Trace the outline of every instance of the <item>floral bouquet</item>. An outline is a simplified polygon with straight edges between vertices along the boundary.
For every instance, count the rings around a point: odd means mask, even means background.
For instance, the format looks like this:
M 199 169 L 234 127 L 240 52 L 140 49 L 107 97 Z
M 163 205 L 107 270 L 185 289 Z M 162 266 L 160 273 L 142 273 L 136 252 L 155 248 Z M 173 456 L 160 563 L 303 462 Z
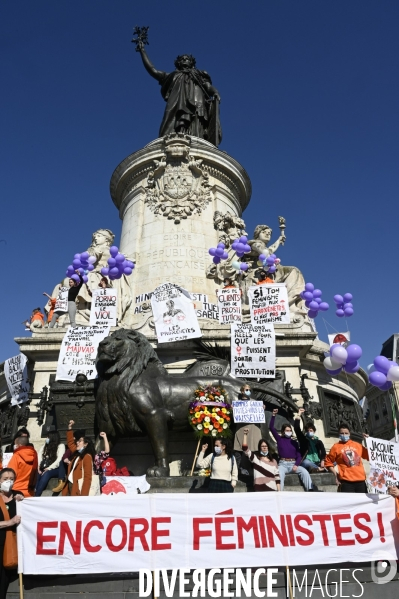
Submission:
M 232 420 L 232 410 L 230 405 L 227 401 L 227 392 L 221 387 L 206 386 L 197 388 L 194 393 L 196 400 L 189 405 L 189 421 L 195 432 L 197 437 L 212 436 L 230 437 L 232 433 L 230 429 L 230 424 Z

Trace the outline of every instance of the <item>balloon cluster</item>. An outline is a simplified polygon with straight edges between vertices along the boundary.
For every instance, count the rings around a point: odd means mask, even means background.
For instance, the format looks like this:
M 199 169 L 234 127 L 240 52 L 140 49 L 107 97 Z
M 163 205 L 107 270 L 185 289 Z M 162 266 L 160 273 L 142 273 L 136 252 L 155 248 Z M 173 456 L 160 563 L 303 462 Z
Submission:
M 96 262 L 96 258 L 92 256 L 87 252 L 83 252 L 74 255 L 74 259 L 71 265 L 68 266 L 66 273 L 67 276 L 76 282 L 80 282 L 80 278 L 77 272 L 79 273 L 84 283 L 87 283 L 88 281 L 87 273 L 94 270 L 94 263 Z
M 264 254 L 260 254 L 258 264 L 259 266 L 263 266 L 267 272 L 271 274 L 275 273 L 278 265 L 281 261 L 279 258 L 277 258 L 275 254 L 270 254 L 272 255 L 267 256 Z
M 231 247 L 236 253 L 239 258 L 243 257 L 245 253 L 251 252 L 251 247 L 248 243 L 248 239 L 245 235 L 240 237 L 233 242 Z M 248 270 L 249 266 L 248 264 L 244 262 L 235 261 L 230 265 L 237 270 L 246 271 Z
M 360 346 L 356 344 L 351 344 L 345 347 L 339 344 L 335 344 L 330 347 L 329 357 L 328 355 L 324 361 L 324 365 L 329 375 L 338 375 L 342 369 L 346 372 L 352 374 L 357 372 L 360 368 L 359 360 L 362 354 L 362 350 Z
M 120 253 L 118 247 L 112 246 L 109 251 L 111 257 L 107 260 L 109 266 L 101 268 L 101 274 L 104 276 L 109 277 L 110 280 L 120 279 L 124 275 L 128 276 L 132 274 L 134 267 L 134 263 L 126 259 L 124 255 Z
M 337 308 L 336 312 L 336 316 L 341 318 L 345 316 L 345 317 L 349 317 L 354 314 L 353 305 L 351 302 L 353 298 L 352 294 L 347 293 L 342 296 L 338 294 L 334 296 L 334 301 L 336 304 Z
M 300 292 L 300 297 L 305 301 L 305 305 L 309 310 L 307 315 L 311 318 L 315 318 L 318 314 L 319 311 L 326 311 L 329 309 L 329 305 L 327 302 L 323 302 L 321 297 L 323 292 L 319 289 L 316 289 L 312 283 L 306 283 L 304 291 Z
M 388 390 L 392 385 L 392 381 L 399 381 L 399 367 L 397 363 L 389 360 L 386 357 L 379 355 L 374 360 L 373 364 L 370 364 L 367 369 L 369 374 L 369 382 L 373 385 L 384 391 Z
M 213 255 L 213 261 L 215 264 L 219 264 L 222 260 L 227 260 L 228 258 L 228 253 L 225 249 L 225 244 L 221 242 L 216 246 L 218 247 L 214 248 L 209 248 L 208 252 L 212 257 Z

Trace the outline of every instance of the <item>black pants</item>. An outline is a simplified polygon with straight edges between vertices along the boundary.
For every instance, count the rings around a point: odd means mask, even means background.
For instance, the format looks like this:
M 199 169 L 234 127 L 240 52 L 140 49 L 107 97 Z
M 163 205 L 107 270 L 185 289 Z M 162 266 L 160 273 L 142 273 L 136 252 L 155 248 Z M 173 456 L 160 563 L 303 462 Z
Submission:
M 367 493 L 367 486 L 365 481 L 342 481 L 340 485 L 340 492 L 347 493 Z

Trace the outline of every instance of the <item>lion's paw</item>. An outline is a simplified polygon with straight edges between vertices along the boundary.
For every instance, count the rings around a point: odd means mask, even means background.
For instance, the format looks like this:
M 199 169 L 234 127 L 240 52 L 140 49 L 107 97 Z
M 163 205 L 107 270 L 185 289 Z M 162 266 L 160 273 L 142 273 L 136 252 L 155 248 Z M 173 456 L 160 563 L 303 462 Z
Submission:
M 147 476 L 152 477 L 160 477 L 169 476 L 169 470 L 167 467 L 153 466 L 147 470 Z

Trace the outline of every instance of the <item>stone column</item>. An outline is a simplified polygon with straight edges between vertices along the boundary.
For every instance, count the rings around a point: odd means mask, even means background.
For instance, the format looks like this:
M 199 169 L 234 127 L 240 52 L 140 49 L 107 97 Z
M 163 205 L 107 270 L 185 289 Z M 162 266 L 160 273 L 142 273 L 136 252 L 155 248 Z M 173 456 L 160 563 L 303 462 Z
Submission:
M 136 267 L 131 279 L 134 306 L 130 325 L 138 327 L 150 314 L 147 294 L 164 282 L 172 282 L 180 285 L 192 293 L 201 294 L 197 307 L 205 309 L 201 302 L 205 293 L 209 303 L 216 303 L 215 282 L 206 277 L 206 271 L 212 260 L 208 253 L 208 248 L 216 246 L 219 240 L 219 233 L 214 226 L 214 216 L 216 211 L 240 217 L 250 199 L 251 185 L 248 175 L 241 165 L 227 154 L 204 140 L 182 134 L 175 134 L 156 140 L 129 156 L 117 167 L 111 179 L 111 195 L 123 221 L 120 250 L 136 262 Z

